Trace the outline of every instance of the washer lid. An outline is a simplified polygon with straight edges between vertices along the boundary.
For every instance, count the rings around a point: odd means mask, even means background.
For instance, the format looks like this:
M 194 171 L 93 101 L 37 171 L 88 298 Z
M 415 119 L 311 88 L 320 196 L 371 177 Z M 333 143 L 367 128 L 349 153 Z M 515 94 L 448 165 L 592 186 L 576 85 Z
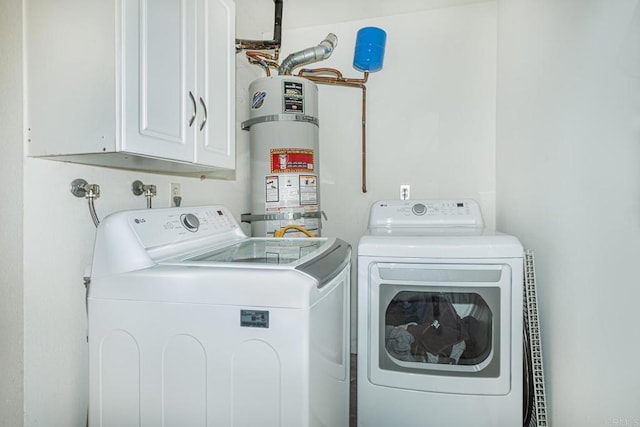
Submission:
M 302 259 L 316 251 L 327 242 L 327 238 L 274 239 L 276 238 L 249 238 L 237 243 L 183 259 L 182 262 L 187 263 L 209 263 L 213 262 L 232 263 L 280 264 L 285 265 L 296 264 Z
M 212 270 L 227 269 L 245 270 L 249 274 L 260 274 L 265 271 L 284 270 L 300 272 L 315 280 L 317 288 L 322 288 L 342 271 L 351 261 L 351 246 L 343 240 L 336 238 L 248 238 L 225 246 L 212 248 L 203 251 L 161 261 L 159 265 L 175 266 L 180 267 L 198 267 Z
M 225 249 L 232 247 L 248 250 L 254 242 L 256 247 L 271 248 L 270 243 L 277 241 L 287 247 L 302 246 L 305 240 L 308 244 L 311 239 L 275 239 L 255 238 L 244 241 L 244 245 L 235 243 L 224 248 L 213 249 L 189 256 L 183 255 L 184 260 L 176 258 L 160 262 L 148 268 L 125 272 L 92 280 L 88 295 L 90 301 L 110 299 L 115 300 L 222 305 L 234 305 L 253 307 L 307 308 L 324 298 L 327 293 L 345 281 L 339 277 L 347 277 L 351 260 L 351 248 L 345 241 L 333 238 L 314 240 L 320 247 L 292 262 L 276 264 L 263 262 L 256 256 L 240 257 L 235 261 L 219 261 Z

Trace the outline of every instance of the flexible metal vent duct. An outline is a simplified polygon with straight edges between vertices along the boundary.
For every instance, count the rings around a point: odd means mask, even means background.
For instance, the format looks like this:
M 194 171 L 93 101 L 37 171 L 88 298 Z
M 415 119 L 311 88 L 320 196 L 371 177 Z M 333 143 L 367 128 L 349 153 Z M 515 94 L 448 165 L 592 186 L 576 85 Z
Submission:
M 318 46 L 307 48 L 298 52 L 289 55 L 282 63 L 279 67 L 278 71 L 280 75 L 289 74 L 296 67 L 320 61 L 329 57 L 337 45 L 337 38 L 333 33 L 329 33 L 323 41 Z

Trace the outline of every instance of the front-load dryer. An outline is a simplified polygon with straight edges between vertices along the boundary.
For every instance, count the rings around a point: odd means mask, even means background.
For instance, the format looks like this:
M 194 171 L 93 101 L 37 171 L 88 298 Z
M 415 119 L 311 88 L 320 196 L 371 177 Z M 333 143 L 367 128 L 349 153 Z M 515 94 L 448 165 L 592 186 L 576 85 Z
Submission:
M 358 425 L 365 427 L 410 426 L 522 426 L 523 248 L 516 237 L 485 230 L 479 205 L 474 200 L 423 200 L 419 201 L 383 201 L 375 203 L 371 208 L 368 233 L 361 238 L 358 248 L 358 393 Z
M 125 211 L 107 216 L 98 227 L 88 296 L 90 405 L 89 420 L 91 427 L 182 426 L 348 427 L 349 418 L 349 314 L 350 246 L 337 238 L 250 238 L 244 235 L 229 211 L 223 205 Z

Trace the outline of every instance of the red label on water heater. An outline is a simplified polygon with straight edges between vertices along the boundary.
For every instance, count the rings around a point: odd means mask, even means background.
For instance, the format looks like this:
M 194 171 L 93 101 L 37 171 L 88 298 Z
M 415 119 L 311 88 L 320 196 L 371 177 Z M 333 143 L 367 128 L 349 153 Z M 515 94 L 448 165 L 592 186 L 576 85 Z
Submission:
M 285 173 L 310 172 L 314 170 L 314 151 L 310 149 L 286 149 L 270 149 L 271 165 L 271 173 Z

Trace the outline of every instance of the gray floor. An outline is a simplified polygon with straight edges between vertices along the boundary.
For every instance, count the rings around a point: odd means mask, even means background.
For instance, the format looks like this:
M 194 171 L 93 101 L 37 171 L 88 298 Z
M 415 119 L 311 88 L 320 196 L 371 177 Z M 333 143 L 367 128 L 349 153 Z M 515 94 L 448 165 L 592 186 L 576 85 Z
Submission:
M 357 427 L 357 356 L 354 354 L 351 355 L 350 378 L 350 427 Z

